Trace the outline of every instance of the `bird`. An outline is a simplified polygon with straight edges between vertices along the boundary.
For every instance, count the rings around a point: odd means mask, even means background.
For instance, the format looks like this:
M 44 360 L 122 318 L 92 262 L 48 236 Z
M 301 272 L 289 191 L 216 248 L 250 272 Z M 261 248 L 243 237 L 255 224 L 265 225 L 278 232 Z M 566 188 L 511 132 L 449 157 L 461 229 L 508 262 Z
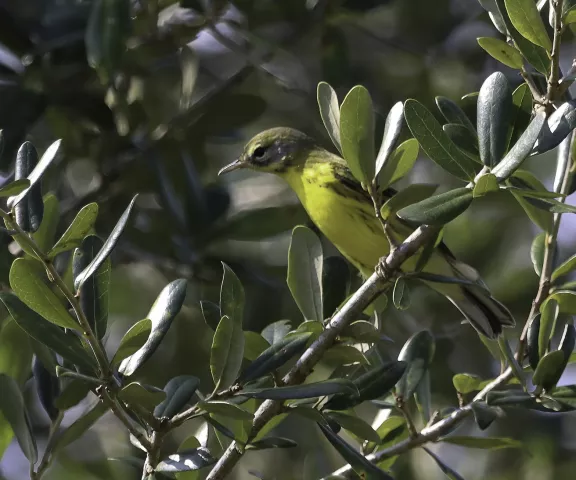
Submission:
M 295 193 L 311 220 L 322 233 L 339 251 L 366 278 L 372 274 L 380 259 L 390 252 L 389 238 L 401 240 L 409 235 L 411 228 L 397 216 L 389 222 L 390 232 L 385 233 L 380 221 L 376 216 L 372 198 L 352 174 L 343 158 L 327 150 L 311 137 L 298 130 L 286 127 L 277 127 L 263 131 L 249 140 L 240 156 L 234 161 L 220 169 L 218 176 L 241 168 L 270 173 L 285 180 Z M 449 299 L 473 327 L 481 334 L 491 339 L 497 338 L 502 332 L 502 327 L 514 327 L 515 321 L 509 310 L 491 295 L 475 269 L 457 260 L 444 243 L 440 241 L 425 265 L 423 272 L 463 279 L 464 283 L 423 282 Z M 413 257 L 402 264 L 403 271 L 416 268 L 417 259 Z M 397 191 L 389 187 L 382 195 L 390 199 Z

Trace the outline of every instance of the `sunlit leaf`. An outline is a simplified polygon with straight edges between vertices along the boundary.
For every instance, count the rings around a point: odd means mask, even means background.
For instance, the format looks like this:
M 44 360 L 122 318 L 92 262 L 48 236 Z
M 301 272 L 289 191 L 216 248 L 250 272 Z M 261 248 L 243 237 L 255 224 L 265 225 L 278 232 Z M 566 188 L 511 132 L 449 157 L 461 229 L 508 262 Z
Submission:
M 505 42 L 497 38 L 489 37 L 479 37 L 477 40 L 479 45 L 490 55 L 494 58 L 510 68 L 521 69 L 523 66 L 523 57 L 517 49 Z
M 223 389 L 232 385 L 237 379 L 243 357 L 244 343 L 245 342 L 241 324 L 227 316 L 223 316 L 214 335 L 211 351 L 210 366 L 212 377 L 218 389 Z
M 520 448 L 524 445 L 519 441 L 510 438 L 502 437 L 478 437 L 456 436 L 449 437 L 442 437 L 440 441 L 465 447 L 492 450 L 507 448 Z
M 419 151 L 419 145 L 417 140 L 412 138 L 405 141 L 392 151 L 382 168 L 377 175 L 377 179 L 378 187 L 382 190 L 386 188 L 402 178 L 412 169 L 418 157 Z
M 92 230 L 98 214 L 98 205 L 95 203 L 91 203 L 82 208 L 78 213 L 68 228 L 47 254 L 51 258 L 62 252 L 78 247 L 82 241 Z
M 396 386 L 396 394 L 400 397 L 407 399 L 412 395 L 422 379 L 430 364 L 434 355 L 435 349 L 435 342 L 430 332 L 423 330 L 411 336 L 405 344 L 398 356 L 398 360 L 407 363 L 407 368 L 405 373 Z
M 531 42 L 544 48 L 550 52 L 552 44 L 541 17 L 536 7 L 536 3 L 532 0 L 504 0 L 505 6 L 511 21 L 514 26 L 522 36 Z
M 388 162 L 400 135 L 404 119 L 402 102 L 397 102 L 391 109 L 388 114 L 386 119 L 382 142 L 379 152 L 376 159 L 375 175 L 380 178 L 379 174 L 383 167 L 385 167 Z
M 135 323 L 125 334 L 122 338 L 115 354 L 111 362 L 112 365 L 117 365 L 125 359 L 140 349 L 147 341 L 152 328 L 152 322 L 148 319 L 144 319 Z
M 155 471 L 165 473 L 172 473 L 198 470 L 216 463 L 217 459 L 212 456 L 208 449 L 202 447 L 194 449 L 180 452 L 169 455 L 168 457 L 164 459 L 156 466 Z

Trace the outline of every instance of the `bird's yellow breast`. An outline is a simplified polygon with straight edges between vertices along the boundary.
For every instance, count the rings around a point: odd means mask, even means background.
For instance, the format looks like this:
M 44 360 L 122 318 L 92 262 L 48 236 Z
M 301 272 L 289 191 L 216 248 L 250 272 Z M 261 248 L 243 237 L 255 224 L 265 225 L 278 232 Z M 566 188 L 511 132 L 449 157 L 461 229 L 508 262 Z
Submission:
M 317 163 L 312 166 L 304 165 L 286 172 L 282 175 L 288 182 L 296 193 L 311 219 L 322 232 L 336 247 L 347 258 L 365 275 L 372 273 L 379 258 L 388 254 L 389 246 L 380 224 L 374 213 L 373 205 L 364 198 L 350 194 L 336 176 L 332 164 L 327 163 Z

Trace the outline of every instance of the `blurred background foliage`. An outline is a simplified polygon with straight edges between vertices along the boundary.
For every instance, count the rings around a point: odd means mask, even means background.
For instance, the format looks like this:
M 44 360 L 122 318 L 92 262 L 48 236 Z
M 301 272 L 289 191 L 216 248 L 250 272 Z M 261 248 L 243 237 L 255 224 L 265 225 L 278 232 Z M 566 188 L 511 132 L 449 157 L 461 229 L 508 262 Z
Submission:
M 288 188 L 274 177 L 244 171 L 217 180 L 217 170 L 238 155 L 247 139 L 268 126 L 294 126 L 330 144 L 317 111 L 316 84 L 324 79 L 342 96 L 358 82 L 369 89 L 377 109 L 377 131 L 382 132 L 385 115 L 394 103 L 412 96 L 431 107 L 437 94 L 456 100 L 477 89 L 488 74 L 501 68 L 515 87 L 522 79 L 486 55 L 476 44 L 476 37 L 496 34 L 488 16 L 476 0 L 167 0 L 131 1 L 131 8 L 113 12 L 122 2 L 75 0 L 0 0 L 0 125 L 7 142 L 0 159 L 2 177 L 12 179 L 14 154 L 23 140 L 31 139 L 41 152 L 56 138 L 62 138 L 64 155 L 45 177 L 44 188 L 59 198 L 60 234 L 82 206 L 95 200 L 101 206 L 96 230 L 106 237 L 134 193 L 140 193 L 134 218 L 114 254 L 107 351 L 114 352 L 123 333 L 149 310 L 151 303 L 166 283 L 182 275 L 190 280 L 185 307 L 158 351 L 134 379 L 161 386 L 174 375 L 193 374 L 210 386 L 208 361 L 211 333 L 200 312 L 199 300 L 218 301 L 222 260 L 231 266 L 245 285 L 247 301 L 244 329 L 259 331 L 272 322 L 288 318 L 294 327 L 303 321 L 285 283 L 287 251 L 292 226 L 311 223 Z M 538 282 L 528 255 L 535 228 L 512 198 L 503 194 L 485 198 L 448 226 L 444 239 L 457 256 L 477 268 L 492 289 L 523 324 Z M 572 479 L 575 466 L 574 416 L 517 411 L 491 427 L 486 435 L 506 435 L 524 440 L 526 449 L 486 453 L 448 445 L 433 449 L 466 479 Z M 459 327 L 459 314 L 445 299 L 423 289 L 404 313 L 389 308 L 384 332 L 396 341 L 386 346 L 385 354 L 395 359 L 406 338 L 419 329 L 430 328 L 437 338 L 437 354 L 431 370 L 434 406 L 457 403 L 451 380 L 453 373 L 470 372 L 489 378 L 497 369 L 473 330 Z M 297 440 L 297 449 L 252 453 L 242 460 L 234 478 L 250 478 L 251 468 L 269 479 L 316 479 L 343 463 L 314 426 L 293 417 L 278 427 L 278 434 Z M 137 470 L 105 458 L 135 454 L 124 429 L 108 414 L 85 435 L 61 453 L 46 479 L 85 479 L 140 478 Z M 418 450 L 398 459 L 397 478 L 430 480 L 444 477 L 426 454 Z M 444 191 L 456 184 L 430 161 L 422 158 L 404 184 L 415 182 L 438 183 Z M 17 446 L 11 445 L 0 462 L 0 478 L 25 479 L 28 466 Z M 560 237 L 562 259 L 574 250 L 574 222 L 566 218 Z M 551 184 L 551 157 L 544 154 L 528 165 L 547 185 Z M 2 234 L 0 280 L 5 286 L 12 257 L 9 235 Z M 32 420 L 39 439 L 48 434 L 46 413 L 36 404 Z M 195 431 L 193 424 L 176 431 L 173 448 Z M 564 41 L 562 65 L 569 65 L 574 48 L 570 41 Z M 95 26 L 109 15 L 121 20 L 103 31 Z M 0 368 L 10 365 L 10 348 L 0 348 Z M 38 401 L 31 380 L 24 389 L 33 406 Z M 378 412 L 374 406 L 365 406 L 361 411 L 370 422 Z M 460 104 L 475 118 L 475 99 Z M 82 403 L 63 424 L 70 424 L 83 409 Z M 325 251 L 337 256 L 336 250 L 325 242 Z M 353 273 L 354 286 L 361 280 Z

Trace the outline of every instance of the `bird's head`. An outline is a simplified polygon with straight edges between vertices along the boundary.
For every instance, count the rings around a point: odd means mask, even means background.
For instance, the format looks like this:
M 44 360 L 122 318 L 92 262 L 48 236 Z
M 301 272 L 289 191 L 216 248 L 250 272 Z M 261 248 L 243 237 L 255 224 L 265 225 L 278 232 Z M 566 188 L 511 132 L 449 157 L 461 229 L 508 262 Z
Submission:
M 238 159 L 221 169 L 218 175 L 242 168 L 247 168 L 258 171 L 281 174 L 287 171 L 292 167 L 302 164 L 306 161 L 309 151 L 316 145 L 312 139 L 300 131 L 285 127 L 278 127 L 261 132 L 252 138 L 246 145 L 243 152 Z

